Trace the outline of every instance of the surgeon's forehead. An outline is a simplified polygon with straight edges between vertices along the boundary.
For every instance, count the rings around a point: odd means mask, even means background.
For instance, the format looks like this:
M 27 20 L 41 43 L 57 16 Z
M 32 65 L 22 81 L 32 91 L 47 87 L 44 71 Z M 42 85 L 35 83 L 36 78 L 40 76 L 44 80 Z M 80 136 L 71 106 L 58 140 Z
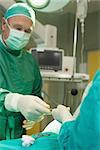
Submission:
M 23 16 L 16 16 L 9 18 L 8 21 L 10 25 L 15 26 L 20 26 L 24 28 L 28 28 L 32 27 L 32 23 L 31 19 L 27 18 L 29 17 Z

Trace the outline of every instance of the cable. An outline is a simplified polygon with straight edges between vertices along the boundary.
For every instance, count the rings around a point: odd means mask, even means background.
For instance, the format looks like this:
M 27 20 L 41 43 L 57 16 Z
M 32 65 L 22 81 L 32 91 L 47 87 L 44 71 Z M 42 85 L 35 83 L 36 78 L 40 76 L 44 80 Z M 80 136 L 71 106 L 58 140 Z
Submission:
M 82 21 L 81 24 L 81 29 L 82 41 L 81 54 L 81 62 L 83 65 L 84 61 L 83 53 L 84 51 L 84 21 Z
M 56 108 L 59 104 L 60 103 L 57 103 L 55 99 L 51 98 L 45 91 L 42 91 L 43 97 L 46 96 L 48 100 L 47 99 L 47 103 L 51 104 L 49 105 L 54 104 Z

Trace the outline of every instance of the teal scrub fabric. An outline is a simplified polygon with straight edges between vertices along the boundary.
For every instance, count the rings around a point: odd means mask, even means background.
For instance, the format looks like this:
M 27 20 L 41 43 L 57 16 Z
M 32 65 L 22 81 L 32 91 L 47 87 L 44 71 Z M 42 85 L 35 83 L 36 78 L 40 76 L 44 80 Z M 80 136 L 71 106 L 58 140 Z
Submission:
M 32 145 L 28 147 L 24 147 L 23 148 L 21 139 L 14 140 L 10 140 L 2 141 L 0 143 L 0 150 L 60 150 L 60 149 L 57 138 L 58 136 L 57 134 L 53 133 L 49 133 L 49 136 L 44 136 L 37 139 L 36 140 L 33 145 Z M 36 137 L 35 135 L 32 137 Z
M 62 127 L 60 131 L 59 138 L 59 143 L 61 147 L 62 150 L 100 150 L 100 70 L 98 70 L 94 77 L 93 84 L 89 91 L 88 95 L 86 96 L 80 109 L 80 113 L 76 120 L 71 122 L 66 122 Z

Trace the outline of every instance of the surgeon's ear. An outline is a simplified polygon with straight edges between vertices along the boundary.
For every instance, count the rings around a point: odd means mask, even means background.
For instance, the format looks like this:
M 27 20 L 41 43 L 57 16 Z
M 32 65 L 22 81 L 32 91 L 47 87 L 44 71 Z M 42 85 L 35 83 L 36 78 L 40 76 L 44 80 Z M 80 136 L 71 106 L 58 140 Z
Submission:
M 3 32 L 6 28 L 6 22 L 4 16 L 2 19 L 2 30 Z

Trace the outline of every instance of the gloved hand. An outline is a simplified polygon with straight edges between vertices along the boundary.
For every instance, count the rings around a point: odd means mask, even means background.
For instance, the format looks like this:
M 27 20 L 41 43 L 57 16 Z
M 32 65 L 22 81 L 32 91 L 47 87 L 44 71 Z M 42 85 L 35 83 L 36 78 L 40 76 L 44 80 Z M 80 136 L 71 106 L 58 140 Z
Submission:
M 69 110 L 69 107 L 66 107 L 62 105 L 58 105 L 57 108 L 52 110 L 52 115 L 54 118 L 56 120 L 62 123 L 64 123 L 64 122 L 73 120 L 73 117 Z
M 26 119 L 27 120 L 34 121 L 36 120 L 45 114 L 51 113 L 50 112 L 50 106 L 47 104 L 42 100 L 39 97 L 30 95 L 25 95 L 14 93 L 11 93 L 7 94 L 7 95 L 5 99 L 5 106 L 7 110 L 15 112 L 21 112 L 22 114 Z
M 35 124 L 36 123 L 42 121 L 44 118 L 44 116 L 42 116 L 37 119 L 38 120 L 32 121 L 24 120 L 23 122 L 23 126 L 21 126 L 27 130 L 31 129 L 31 127 L 32 129 Z

